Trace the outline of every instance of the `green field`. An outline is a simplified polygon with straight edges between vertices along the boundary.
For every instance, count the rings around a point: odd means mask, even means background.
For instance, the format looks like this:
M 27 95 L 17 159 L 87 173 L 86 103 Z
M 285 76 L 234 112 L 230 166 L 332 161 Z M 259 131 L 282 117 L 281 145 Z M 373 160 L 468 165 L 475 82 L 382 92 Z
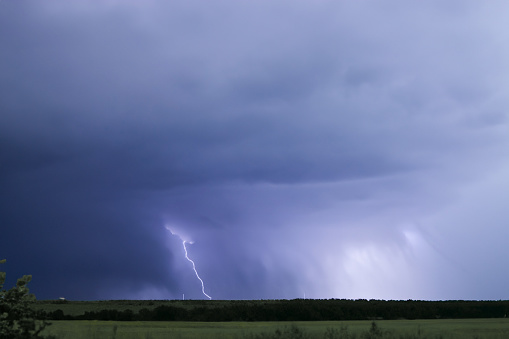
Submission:
M 509 319 L 449 319 L 427 320 L 381 320 L 375 322 L 382 331 L 380 336 L 368 336 L 372 321 L 335 321 L 313 322 L 168 322 L 153 322 L 81 321 L 53 321 L 51 326 L 47 328 L 45 334 L 54 334 L 60 339 L 101 339 L 105 338 L 126 339 L 142 339 L 177 338 L 185 339 L 214 338 L 297 338 L 300 336 L 285 336 L 285 331 L 289 331 L 295 325 L 299 330 L 299 335 L 304 334 L 299 338 L 323 338 L 332 339 L 347 338 L 351 339 L 372 338 L 458 338 L 509 338 Z M 347 329 L 347 333 L 341 333 L 341 328 Z M 278 328 L 282 334 L 276 335 Z
M 219 300 L 215 301 L 203 300 L 112 300 L 108 301 L 38 301 L 33 308 L 50 313 L 58 310 L 63 314 L 75 317 L 68 320 L 52 320 L 52 325 L 46 329 L 45 333 L 55 335 L 58 339 L 112 338 L 116 339 L 203 338 L 280 339 L 310 339 L 314 338 L 333 339 L 416 339 L 509 338 L 509 322 L 507 301 L 461 301 L 425 302 L 421 301 L 313 300 Z M 78 320 L 80 316 L 87 312 L 97 312 L 91 319 L 102 319 L 101 310 L 131 311 L 133 316 L 132 321 L 116 321 L 120 319 L 108 321 L 96 320 Z M 161 307 L 171 307 L 164 315 L 180 314 L 180 309 L 185 310 L 186 321 L 165 321 L 166 319 L 139 318 L 139 313 L 142 309 L 153 311 Z M 354 316 L 363 319 L 376 319 L 376 325 L 379 331 L 373 331 L 372 320 L 299 321 L 315 316 L 331 316 L 327 311 L 336 312 L 341 311 L 344 316 Z M 295 321 L 244 321 L 250 315 L 286 317 L 293 314 Z M 424 319 L 414 316 L 421 314 L 433 315 L 446 310 L 457 318 Z M 215 321 L 194 321 L 204 315 L 210 316 L 216 314 L 222 314 L 229 320 Z M 463 314 L 476 315 L 485 313 L 499 317 L 486 318 L 480 317 L 466 319 L 459 316 Z M 382 315 L 391 315 L 395 320 L 382 320 Z

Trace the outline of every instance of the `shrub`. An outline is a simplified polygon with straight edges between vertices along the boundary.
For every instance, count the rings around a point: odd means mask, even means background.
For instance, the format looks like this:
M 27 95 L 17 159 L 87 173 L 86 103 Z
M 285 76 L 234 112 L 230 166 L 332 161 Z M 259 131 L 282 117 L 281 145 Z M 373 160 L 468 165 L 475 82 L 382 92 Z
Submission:
M 29 293 L 27 285 L 31 280 L 31 275 L 25 275 L 17 280 L 16 286 L 8 290 L 3 289 L 6 276 L 6 272 L 0 272 L 0 339 L 5 339 L 46 338 L 39 333 L 51 323 L 37 319 L 37 314 L 30 306 L 35 300 L 35 296 Z M 6 260 L 0 260 L 0 264 L 4 264 Z
M 252 335 L 248 338 L 253 339 L 309 339 L 310 337 L 304 330 L 294 325 L 281 329 L 276 329 L 274 333 L 261 333 L 254 335 Z

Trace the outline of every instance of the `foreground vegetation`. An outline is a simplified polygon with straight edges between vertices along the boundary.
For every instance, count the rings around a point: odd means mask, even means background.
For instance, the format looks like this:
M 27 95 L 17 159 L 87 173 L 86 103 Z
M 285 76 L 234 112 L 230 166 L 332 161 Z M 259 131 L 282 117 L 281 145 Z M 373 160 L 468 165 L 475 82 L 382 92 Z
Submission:
M 40 334 L 51 323 L 40 319 L 39 313 L 31 307 L 35 301 L 35 296 L 29 292 L 28 284 L 32 277 L 29 275 L 25 275 L 17 280 L 16 285 L 9 289 L 5 289 L 4 285 L 6 278 L 6 273 L 0 271 L 0 339 L 23 339 L 27 338 L 34 339 L 50 338 Z M 0 262 L 1 265 L 7 261 L 3 258 Z
M 495 319 L 413 320 L 355 321 L 293 322 L 153 322 L 87 321 L 54 321 L 52 326 L 45 329 L 45 334 L 51 334 L 61 339 L 158 339 L 169 338 L 192 339 L 202 338 L 276 339 L 312 339 L 316 338 L 325 339 L 396 339 L 458 339 L 462 338 L 481 339 L 494 339 L 509 338 L 509 319 Z

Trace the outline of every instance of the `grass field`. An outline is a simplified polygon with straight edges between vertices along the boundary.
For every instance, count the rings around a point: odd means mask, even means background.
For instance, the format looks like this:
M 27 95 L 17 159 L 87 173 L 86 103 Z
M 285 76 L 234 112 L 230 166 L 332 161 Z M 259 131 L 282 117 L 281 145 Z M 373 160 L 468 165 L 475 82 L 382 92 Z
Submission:
M 105 338 L 124 339 L 146 339 L 179 338 L 183 339 L 206 338 L 297 338 L 319 338 L 336 339 L 343 338 L 356 339 L 367 338 L 420 338 L 442 338 L 446 339 L 475 338 L 500 339 L 509 337 L 509 319 L 474 319 L 402 320 L 381 320 L 375 322 L 382 331 L 379 336 L 370 336 L 371 321 L 335 321 L 313 322 L 209 322 L 138 322 L 94 321 L 53 321 L 51 326 L 44 333 L 56 335 L 58 339 L 101 339 Z M 298 335 L 288 335 L 287 331 L 295 326 L 299 329 Z M 278 336 L 276 332 L 279 328 L 281 334 Z

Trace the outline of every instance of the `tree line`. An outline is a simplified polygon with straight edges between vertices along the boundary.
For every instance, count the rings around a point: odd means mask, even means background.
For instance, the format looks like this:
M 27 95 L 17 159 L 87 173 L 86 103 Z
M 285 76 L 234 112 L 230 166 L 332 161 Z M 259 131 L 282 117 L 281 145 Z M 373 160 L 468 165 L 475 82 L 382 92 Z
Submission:
M 152 309 L 144 308 L 137 312 L 129 310 L 104 309 L 100 311 L 89 311 L 79 315 L 67 315 L 60 309 L 45 313 L 47 318 L 51 320 L 104 320 L 127 321 L 208 321 L 212 322 L 233 321 L 310 321 L 343 320 L 417 319 L 462 318 L 497 318 L 506 317 L 509 312 L 509 301 L 418 301 L 410 300 L 404 301 L 329 299 L 328 300 L 294 299 L 295 300 L 259 301 L 217 301 L 210 305 L 204 304 L 186 308 L 178 305 L 162 305 Z

